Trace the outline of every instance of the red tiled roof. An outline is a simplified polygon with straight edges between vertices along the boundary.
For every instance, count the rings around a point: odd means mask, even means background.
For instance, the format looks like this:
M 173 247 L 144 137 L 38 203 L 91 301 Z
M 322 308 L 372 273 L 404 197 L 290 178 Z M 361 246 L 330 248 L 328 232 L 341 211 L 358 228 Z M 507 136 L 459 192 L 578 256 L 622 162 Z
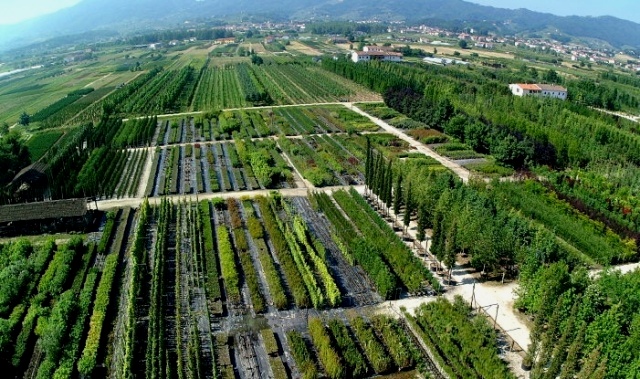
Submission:
M 366 52 L 362 51 L 357 51 L 359 52 L 355 52 L 360 56 L 368 55 L 371 56 L 398 56 L 402 57 L 403 55 L 400 53 L 394 52 L 390 52 L 370 51 Z
M 524 90 L 539 91 L 540 89 L 537 85 L 533 84 L 516 84 L 519 86 Z
M 541 90 L 546 91 L 567 91 L 567 89 L 561 86 L 555 85 L 543 84 L 539 84 L 537 85 Z

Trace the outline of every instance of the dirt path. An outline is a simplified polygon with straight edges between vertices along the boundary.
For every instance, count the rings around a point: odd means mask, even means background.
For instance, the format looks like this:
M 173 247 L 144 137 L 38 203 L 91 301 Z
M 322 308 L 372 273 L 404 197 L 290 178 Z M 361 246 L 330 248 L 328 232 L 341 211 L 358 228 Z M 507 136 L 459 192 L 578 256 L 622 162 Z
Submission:
M 349 104 L 351 103 L 337 102 L 318 102 L 314 103 L 290 104 L 280 105 L 260 106 L 250 107 L 246 107 L 228 108 L 221 110 L 224 111 L 252 110 L 268 109 L 277 108 L 299 107 L 320 106 L 343 105 Z M 205 113 L 204 111 L 192 111 L 190 112 L 185 112 L 166 114 L 157 115 L 158 118 L 167 118 L 184 116 L 188 116 L 199 115 Z M 131 120 L 138 119 L 143 119 L 149 116 L 141 116 L 139 117 L 129 118 L 121 120 L 124 122 Z M 362 101 L 368 103 L 380 103 L 383 101 Z
M 631 121 L 636 122 L 640 122 L 640 116 L 631 115 L 623 112 L 615 112 L 603 109 L 592 107 L 592 109 L 594 109 L 603 113 L 604 113 L 624 118 Z
M 86 88 L 91 87 L 92 85 L 101 80 L 103 80 L 112 75 L 114 73 L 108 73 L 108 74 L 100 78 L 99 78 L 88 84 L 83 88 Z
M 481 282 L 477 280 L 478 274 L 457 264 L 451 272 L 455 285 L 447 285 L 441 282 L 445 289 L 444 297 L 450 300 L 454 299 L 457 294 L 470 304 L 473 298 L 473 308 L 486 314 L 490 321 L 494 323 L 516 343 L 513 350 L 518 351 L 525 350 L 530 342 L 530 330 L 522 314 L 517 313 L 513 306 L 516 296 L 515 291 L 519 285 L 515 281 L 504 284 L 497 282 Z M 412 297 L 405 299 L 383 303 L 380 307 L 388 307 L 399 313 L 402 306 L 412 313 L 423 303 L 433 301 L 435 297 Z M 503 352 L 505 357 L 509 360 L 510 365 L 519 378 L 528 378 L 528 373 L 521 370 L 520 366 L 524 354 L 515 354 Z M 416 241 L 417 229 L 417 221 L 412 221 L 406 233 Z M 421 258 L 427 267 L 435 258 L 429 254 L 429 258 Z M 396 224 L 402 228 L 402 215 L 398 215 Z M 395 216 L 393 210 L 389 210 L 391 217 Z M 427 252 L 430 244 L 428 239 L 426 244 Z M 363 186 L 358 192 L 363 193 Z M 409 242 L 410 247 L 414 246 Z
M 278 143 L 276 143 L 277 147 L 283 152 L 281 154 L 289 166 L 293 168 L 294 174 L 294 180 L 297 187 L 303 189 L 314 189 L 315 187 L 311 182 L 304 178 L 292 161 L 286 152 L 282 149 Z
M 177 195 L 165 196 L 169 200 L 175 202 L 184 200 L 198 202 L 204 200 L 210 200 L 216 198 L 233 198 L 267 196 L 273 192 L 273 189 L 266 189 L 262 190 L 220 192 L 215 193 L 197 194 Z M 108 210 L 126 207 L 138 208 L 145 198 L 124 198 L 119 199 L 102 200 L 97 202 L 97 209 L 104 210 Z M 290 188 L 277 190 L 282 196 L 289 197 L 299 196 L 302 197 L 307 196 L 308 188 Z M 347 189 L 351 186 L 334 186 L 330 187 L 315 188 L 316 191 L 323 191 L 329 193 L 342 189 Z M 148 198 L 150 205 L 158 205 L 164 197 L 158 196 Z M 87 203 L 88 209 L 96 209 L 94 202 Z M 365 186 L 353 186 L 358 190 L 363 191 Z
M 409 143 L 409 145 L 417 150 L 417 151 L 434 159 L 457 175 L 464 183 L 468 183 L 471 174 L 469 170 L 456 163 L 450 159 L 442 156 L 423 144 L 410 137 L 403 132 L 380 119 L 372 116 L 353 105 L 353 103 L 341 103 L 347 108 L 361 115 L 366 117 L 386 131 Z

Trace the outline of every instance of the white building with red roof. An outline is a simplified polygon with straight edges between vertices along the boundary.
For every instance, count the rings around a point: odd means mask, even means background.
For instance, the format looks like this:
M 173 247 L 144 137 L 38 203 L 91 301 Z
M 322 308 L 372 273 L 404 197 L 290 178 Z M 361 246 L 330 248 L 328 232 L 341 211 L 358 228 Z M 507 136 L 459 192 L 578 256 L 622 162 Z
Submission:
M 561 86 L 556 85 L 542 84 L 526 84 L 517 83 L 513 84 L 510 84 L 509 87 L 513 95 L 520 96 L 524 96 L 528 95 L 542 97 L 546 97 L 557 98 L 562 100 L 566 100 L 568 93 L 566 88 Z
M 394 62 L 401 62 L 403 59 L 403 54 L 395 52 L 389 51 L 352 51 L 351 58 L 353 62 L 365 62 L 377 60 L 383 61 Z

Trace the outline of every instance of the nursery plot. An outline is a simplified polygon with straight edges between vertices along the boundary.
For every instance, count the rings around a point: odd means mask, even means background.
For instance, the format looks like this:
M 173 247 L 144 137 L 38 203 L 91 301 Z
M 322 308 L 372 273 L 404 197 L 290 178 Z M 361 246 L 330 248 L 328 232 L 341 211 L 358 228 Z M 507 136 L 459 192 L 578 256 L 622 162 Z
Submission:
M 80 342 L 63 354 L 60 368 L 76 375 L 119 377 L 128 375 L 173 378 L 260 378 L 266 374 L 275 378 L 298 378 L 312 371 L 337 378 L 352 370 L 352 377 L 364 378 L 399 370 L 413 370 L 425 357 L 399 321 L 371 316 L 369 305 L 379 304 L 383 300 L 366 271 L 348 261 L 329 218 L 315 210 L 306 197 L 283 198 L 276 196 L 251 199 L 220 199 L 198 203 L 163 200 L 153 207 L 145 201 L 137 211 L 126 209 L 111 213 L 106 218 L 100 243 L 94 246 L 73 245 L 83 254 L 61 254 L 70 250 L 50 244 L 45 250 L 34 249 L 35 272 L 55 272 L 43 262 L 65 259 L 77 276 L 66 274 L 63 286 L 47 286 L 50 296 L 60 296 L 58 302 L 40 302 L 40 297 L 13 297 L 4 302 L 9 308 L 0 308 L 3 317 L 15 317 L 15 332 L 28 327 L 19 341 L 26 341 L 27 351 L 15 360 L 16 375 L 30 370 L 33 374 L 52 376 L 58 367 L 46 345 L 32 344 L 39 311 L 35 307 L 52 307 L 51 317 L 60 317 L 56 303 L 63 304 L 69 291 L 79 291 L 77 327 L 83 326 Z M 184 145 L 164 149 L 164 155 L 198 159 L 195 147 L 189 153 Z M 310 350 L 307 364 L 299 360 L 300 341 Z M 37 281 L 33 281 L 28 290 L 43 293 L 43 279 Z M 82 308 L 86 297 L 90 302 L 94 292 L 97 299 L 93 307 Z M 223 158 L 231 164 L 230 160 L 224 145 Z M 299 340 L 288 333 L 297 329 Z M 343 308 L 350 309 L 347 319 Z
M 341 101 L 346 99 L 362 101 L 371 100 L 381 100 L 379 96 L 352 82 L 314 66 L 294 63 L 273 63 L 266 65 L 256 65 L 245 63 L 218 65 L 212 60 L 204 70 L 192 101 L 193 110 L 220 109 L 266 105 L 304 104 L 318 102 L 332 102 Z
M 136 149 L 127 151 L 127 160 L 121 176 L 117 185 L 115 188 L 113 196 L 118 198 L 125 197 L 136 197 L 142 173 L 143 168 L 147 160 L 148 154 L 152 153 L 148 149 L 144 148 L 142 149 Z
M 316 135 L 300 138 L 280 138 L 278 142 L 280 147 L 286 152 L 303 176 L 315 186 L 320 187 L 338 185 L 356 185 L 364 183 L 364 163 L 366 147 L 366 138 L 370 139 L 373 146 L 389 155 L 405 154 L 408 150 L 408 146 L 397 138 L 389 134 L 378 133 L 364 136 L 332 135 Z

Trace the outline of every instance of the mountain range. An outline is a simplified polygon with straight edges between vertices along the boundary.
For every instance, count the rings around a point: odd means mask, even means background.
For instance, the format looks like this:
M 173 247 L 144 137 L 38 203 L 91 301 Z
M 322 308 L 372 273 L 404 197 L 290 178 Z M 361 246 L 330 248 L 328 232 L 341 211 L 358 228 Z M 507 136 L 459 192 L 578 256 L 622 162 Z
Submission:
M 233 16 L 266 15 L 288 19 L 307 20 L 368 20 L 417 22 L 421 20 L 432 20 L 490 24 L 494 28 L 505 33 L 537 33 L 545 31 L 577 37 L 601 40 L 617 48 L 640 48 L 640 24 L 608 16 L 598 17 L 558 16 L 521 9 L 511 10 L 479 5 L 461 0 L 261 0 L 84 0 L 72 7 L 14 25 L 0 26 L 0 49 L 7 49 L 63 35 L 83 33 L 89 31 L 124 32 L 174 27 L 188 20 L 200 20 Z

